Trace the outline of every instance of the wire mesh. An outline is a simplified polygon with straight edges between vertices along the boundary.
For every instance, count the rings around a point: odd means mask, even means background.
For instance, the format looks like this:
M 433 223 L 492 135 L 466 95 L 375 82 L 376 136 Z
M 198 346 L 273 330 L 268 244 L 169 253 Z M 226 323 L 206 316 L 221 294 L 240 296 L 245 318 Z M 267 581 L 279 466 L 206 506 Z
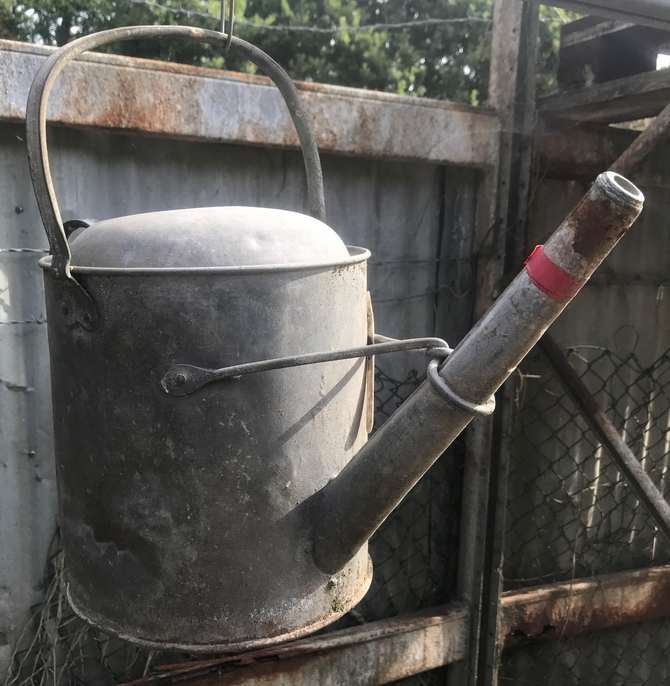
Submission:
M 455 446 L 448 457 L 439 461 L 416 486 L 369 542 L 375 570 L 371 589 L 362 602 L 340 621 L 326 630 L 364 623 L 447 602 L 451 598 L 455 583 L 456 559 L 450 553 L 457 548 L 458 522 L 462 460 L 461 447 Z M 4 686 L 107 686 L 124 683 L 151 674 L 157 666 L 205 658 L 184 653 L 149 651 L 108 636 L 88 625 L 74 614 L 67 603 L 63 578 L 63 556 L 57 552 L 48 560 L 45 601 L 37 607 L 15 654 Z M 423 379 L 416 370 L 411 370 L 404 379 L 395 379 L 378 369 L 375 380 L 376 426 L 381 425 L 419 385 Z M 403 680 L 403 686 L 430 686 L 444 683 L 444 670 L 440 669 Z
M 436 463 L 383 524 L 370 541 L 370 552 L 374 565 L 374 575 L 370 591 L 356 609 L 367 621 L 385 618 L 437 605 L 449 601 L 455 586 L 456 560 L 452 552 L 457 544 L 460 501 L 462 451 L 460 444 L 451 448 L 448 455 Z M 404 380 L 397 381 L 378 369 L 375 380 L 376 426 L 380 426 L 425 379 L 413 369 Z
M 564 390 L 539 352 L 535 350 L 522 364 L 517 374 L 513 431 L 510 443 L 510 466 L 505 543 L 504 582 L 508 590 L 670 563 L 670 547 Z M 500 683 L 531 684 L 666 684 L 670 670 L 670 619 L 616 628 L 539 645 L 510 649 L 503 654 Z M 570 362 L 662 492 L 667 498 L 670 476 L 670 349 L 649 367 L 642 366 L 634 354 L 623 357 L 600 347 L 580 346 L 567 350 Z
M 63 579 L 63 555 L 59 550 L 48 560 L 47 575 L 47 587 L 44 602 L 35 609 L 33 619 L 24 632 L 5 681 L 5 686 L 36 685 L 42 686 L 71 685 L 104 686 L 123 683 L 145 675 L 153 665 L 169 661 L 180 662 L 190 656 L 168 653 L 158 654 L 134 647 L 123 641 L 109 636 L 90 626 L 74 614 L 67 602 L 65 586 Z
M 548 642 L 509 650 L 504 653 L 499 680 L 500 686 L 552 684 L 590 686 L 654 686 L 667 684 L 670 680 L 670 618 L 604 630 L 593 634 L 585 634 L 554 642 Z

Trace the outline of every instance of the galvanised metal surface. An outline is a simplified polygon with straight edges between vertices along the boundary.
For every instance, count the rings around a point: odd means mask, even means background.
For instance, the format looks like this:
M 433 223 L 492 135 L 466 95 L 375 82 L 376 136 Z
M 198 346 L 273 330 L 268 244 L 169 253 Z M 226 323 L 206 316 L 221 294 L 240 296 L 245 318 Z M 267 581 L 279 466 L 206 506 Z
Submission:
M 13 640 L 22 629 L 27 617 L 27 610 L 41 600 L 45 558 L 56 528 L 56 489 L 51 426 L 47 338 L 41 279 L 34 252 L 5 252 L 9 236 L 15 240 L 9 244 L 18 249 L 23 238 L 12 223 L 3 221 L 4 245 L 0 246 L 0 682 L 2 682 L 12 654 Z
M 223 48 L 231 44 L 227 35 L 218 32 L 179 26 L 136 26 L 118 28 L 83 37 L 70 43 L 51 55 L 36 74 L 29 92 L 26 113 L 27 149 L 33 187 L 44 226 L 52 252 L 52 259 L 49 269 L 51 276 L 60 285 L 62 303 L 62 313 L 71 324 L 76 323 L 89 330 L 97 328 L 99 321 L 95 305 L 86 291 L 70 273 L 71 261 L 70 251 L 50 173 L 46 130 L 48 98 L 55 80 L 64 67 L 81 53 L 113 42 L 152 38 L 191 40 Z M 294 84 L 283 69 L 268 55 L 247 42 L 235 38 L 231 41 L 237 52 L 263 70 L 273 81 L 281 93 L 297 132 L 305 165 L 310 212 L 316 219 L 326 219 L 322 171 L 318 151 L 309 120 Z
M 346 264 L 324 269 L 228 270 L 196 274 L 76 274 L 99 308 L 100 326 L 94 333 L 65 323 L 58 290 L 47 271 L 46 279 L 61 523 L 71 602 L 81 615 L 105 631 L 156 648 L 176 647 L 196 651 L 232 650 L 300 636 L 335 620 L 363 598 L 372 577 L 366 548 L 333 577 L 319 572 L 311 558 L 312 496 L 342 469 L 365 440 L 365 362 L 361 359 L 275 371 L 212 384 L 185 398 L 165 394 L 159 381 L 174 363 L 186 361 L 203 366 L 365 344 L 367 336 L 365 251 Z

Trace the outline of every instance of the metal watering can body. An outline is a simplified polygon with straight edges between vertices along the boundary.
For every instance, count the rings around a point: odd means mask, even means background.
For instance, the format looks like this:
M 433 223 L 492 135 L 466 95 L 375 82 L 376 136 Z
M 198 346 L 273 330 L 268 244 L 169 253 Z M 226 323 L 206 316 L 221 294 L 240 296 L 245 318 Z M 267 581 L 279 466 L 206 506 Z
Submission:
M 149 648 L 208 652 L 238 650 L 302 636 L 335 620 L 362 599 L 372 578 L 366 540 L 473 417 L 493 412 L 493 395 L 640 213 L 643 196 L 632 184 L 616 174 L 604 174 L 541 250 L 535 250 L 525 269 L 453 352 L 439 339 L 392 340 L 375 334 L 366 285 L 367 250 L 347 247 L 325 223 L 322 176 L 315 140 L 295 86 L 277 64 L 255 47 L 233 37 L 231 46 L 259 66 L 279 87 L 295 124 L 304 155 L 311 215 L 251 208 L 211 208 L 152 213 L 103 221 L 85 228 L 86 222 L 63 224 L 50 177 L 46 141 L 46 104 L 53 81 L 64 66 L 82 52 L 116 40 L 160 37 L 196 40 L 225 48 L 226 34 L 185 27 L 120 28 L 78 39 L 53 54 L 38 72 L 29 96 L 26 120 L 31 177 L 53 255 L 44 259 L 61 527 L 70 603 L 79 615 L 105 631 Z M 370 440 L 373 354 L 418 349 L 430 355 L 427 380 Z M 80 228 L 69 241 L 66 230 Z
M 359 358 L 264 372 L 209 384 L 185 396 L 169 395 L 160 384 L 167 371 L 183 362 L 205 367 L 367 344 L 366 251 L 356 250 L 336 264 L 286 266 L 185 268 L 145 272 L 139 267 L 114 268 L 73 266 L 72 272 L 96 304 L 100 322 L 94 331 L 68 325 L 62 312 L 62 295 L 47 271 L 46 282 L 62 538 L 66 557 L 69 599 L 76 611 L 101 629 L 150 646 L 212 651 L 253 646 L 278 636 L 284 639 L 310 632 L 336 619 L 362 598 L 371 580 L 371 567 L 365 547 L 332 578 L 316 569 L 310 551 L 311 497 L 336 476 L 366 440 L 366 361 Z M 145 233 L 152 219 L 183 229 L 188 215 L 219 230 L 226 207 L 123 218 Z M 114 234 L 116 220 L 93 225 L 72 243 L 73 265 L 81 264 L 81 242 L 98 243 L 96 234 Z M 296 221 L 298 214 L 232 207 L 233 222 L 240 227 L 242 213 L 268 225 L 268 214 Z
M 371 334 L 366 268 L 369 251 L 348 247 L 321 219 L 291 212 L 245 207 L 218 207 L 149 213 L 93 223 L 75 222 L 63 226 L 49 175 L 45 114 L 50 87 L 59 71 L 79 53 L 114 40 L 160 36 L 193 39 L 224 45 L 226 35 L 180 27 L 131 27 L 79 39 L 54 54 L 37 75 L 30 94 L 27 119 L 30 162 L 38 200 L 53 254 L 41 262 L 45 275 L 61 529 L 69 602 L 79 615 L 104 631 L 151 648 L 197 651 L 237 650 L 304 635 L 334 621 L 358 602 L 369 588 L 373 569 L 365 545 L 334 575 L 319 570 L 313 561 L 311 536 L 316 494 L 339 473 L 367 439 L 372 407 L 371 363 L 362 356 L 275 370 L 198 385 L 186 392 L 180 366 L 202 370 L 309 353 L 365 347 Z M 311 128 L 293 83 L 269 57 L 236 38 L 232 46 L 254 61 L 279 84 L 296 125 L 306 163 L 310 208 L 314 216 L 323 218 L 322 174 Z

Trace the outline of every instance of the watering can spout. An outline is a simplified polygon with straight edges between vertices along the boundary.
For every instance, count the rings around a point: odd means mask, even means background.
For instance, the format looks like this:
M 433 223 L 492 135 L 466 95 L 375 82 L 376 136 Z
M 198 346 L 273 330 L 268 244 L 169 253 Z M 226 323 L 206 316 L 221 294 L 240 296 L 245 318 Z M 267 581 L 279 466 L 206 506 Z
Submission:
M 493 396 L 550 325 L 563 310 L 641 213 L 644 197 L 634 185 L 616 173 L 606 172 L 599 176 L 590 190 L 544 245 L 534 249 L 523 270 L 441 365 L 436 358 L 429 364 L 428 378 L 387 422 L 371 438 L 335 479 L 323 488 L 313 534 L 313 556 L 317 567 L 324 573 L 334 574 L 345 566 L 408 492 L 475 416 L 490 414 L 494 407 Z

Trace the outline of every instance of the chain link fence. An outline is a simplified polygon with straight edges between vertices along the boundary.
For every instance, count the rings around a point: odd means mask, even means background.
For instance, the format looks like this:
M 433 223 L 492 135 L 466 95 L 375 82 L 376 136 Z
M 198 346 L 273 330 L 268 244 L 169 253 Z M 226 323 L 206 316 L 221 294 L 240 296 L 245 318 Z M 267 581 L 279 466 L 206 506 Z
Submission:
M 505 591 L 670 563 L 670 547 L 616 467 L 563 389 L 539 351 L 534 351 L 522 364 L 517 374 L 514 420 L 510 445 L 510 468 L 504 558 Z M 666 685 L 670 678 L 670 618 L 616 628 L 504 651 L 499 676 L 501 684 L 583 684 L 587 686 L 644 684 L 648 686 Z M 645 368 L 633 353 L 622 357 L 605 348 L 581 345 L 568 350 L 568 359 L 666 497 L 670 483 L 670 349 L 653 364 Z
M 372 586 L 363 601 L 342 619 L 325 631 L 369 622 L 441 604 L 450 600 L 455 587 L 457 546 L 462 460 L 462 450 L 457 444 L 446 459 L 440 460 L 416 486 L 370 541 L 370 550 L 375 570 Z M 56 540 L 47 568 L 47 589 L 44 602 L 37 608 L 16 653 L 4 686 L 108 686 L 124 683 L 151 674 L 156 667 L 207 657 L 186 654 L 150 651 L 134 647 L 89 626 L 72 612 L 66 600 L 63 579 L 63 558 Z M 376 427 L 382 424 L 418 386 L 424 378 L 412 369 L 404 379 L 395 379 L 378 368 L 375 379 Z M 403 680 L 403 686 L 436 686 L 444 683 L 444 670 L 440 669 Z

